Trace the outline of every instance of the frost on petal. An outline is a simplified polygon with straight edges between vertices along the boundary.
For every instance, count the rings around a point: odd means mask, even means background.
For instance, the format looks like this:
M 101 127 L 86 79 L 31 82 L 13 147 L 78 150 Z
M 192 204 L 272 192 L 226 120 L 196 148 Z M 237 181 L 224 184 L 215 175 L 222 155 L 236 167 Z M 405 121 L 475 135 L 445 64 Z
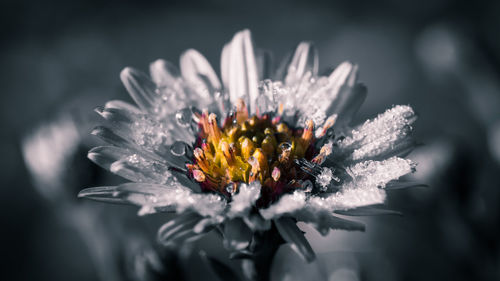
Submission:
M 382 161 L 374 161 L 370 160 L 358 163 L 348 168 L 347 171 L 353 179 L 353 183 L 357 186 L 373 186 L 384 187 L 389 181 L 398 179 L 403 176 L 413 171 L 416 165 L 410 160 L 397 157 L 393 157 Z
M 177 198 L 177 211 L 182 212 L 185 210 L 194 210 L 199 214 L 203 216 L 216 217 L 222 214 L 226 207 L 226 201 L 219 196 L 214 194 L 195 194 L 190 192 L 187 196 Z
M 215 72 L 205 57 L 197 51 L 193 49 L 189 49 L 182 54 L 180 60 L 180 65 L 182 76 L 195 90 L 198 93 L 199 97 L 205 99 L 207 104 L 211 103 L 214 92 L 221 89 L 221 85 Z
M 316 177 L 316 183 L 320 185 L 320 189 L 323 191 L 327 191 L 326 190 L 330 184 L 330 183 L 333 179 L 334 176 L 332 170 L 329 168 L 324 168 L 320 171 L 322 172 Z
M 295 191 L 294 193 L 290 194 L 283 195 L 279 200 L 279 201 L 273 204 L 265 209 L 260 209 L 260 213 L 264 219 L 270 219 L 279 217 L 285 214 L 289 214 L 301 209 L 305 206 L 306 202 L 306 194 L 301 191 Z
M 221 58 L 221 69 L 222 77 L 225 88 L 229 90 L 230 99 L 232 103 L 236 103 L 237 100 L 241 98 L 248 104 L 250 108 L 249 112 L 254 113 L 256 108 L 255 101 L 258 95 L 258 76 L 257 67 L 251 35 L 249 30 L 244 30 L 235 34 L 232 40 L 224 47 Z
M 98 126 L 92 133 L 110 144 L 125 147 L 139 152 L 146 151 L 157 154 L 163 158 L 167 147 L 179 139 L 189 142 L 194 141 L 194 137 L 191 125 L 190 120 L 183 120 L 188 118 L 191 111 L 187 112 L 185 110 L 174 113 L 161 121 L 144 114 L 134 114 L 128 111 L 124 110 L 109 108 L 95 110 L 106 120 L 103 126 Z M 180 114 L 185 112 L 187 116 Z M 180 117 L 185 118 L 180 121 Z M 182 122 L 188 122 L 187 124 Z
M 247 185 L 243 183 L 239 186 L 239 190 L 237 194 L 233 195 L 232 200 L 230 204 L 230 209 L 227 215 L 228 217 L 233 218 L 231 217 L 245 216 L 250 210 L 254 205 L 256 201 L 260 195 L 260 191 L 261 187 L 259 182 L 255 181 Z
M 308 205 L 315 209 L 329 211 L 350 209 L 362 206 L 384 203 L 386 196 L 385 190 L 375 187 L 358 187 L 350 186 L 340 191 L 326 197 L 319 197 L 309 198 Z
M 339 149 L 341 153 L 347 160 L 356 161 L 377 157 L 382 157 L 395 152 L 403 152 L 413 144 L 410 135 L 412 129 L 411 125 L 417 117 L 411 107 L 407 106 L 398 105 L 379 115 L 374 120 L 368 120 L 363 124 L 353 130 L 349 136 L 339 143 Z
M 217 217 L 224 211 L 225 205 L 225 201 L 217 195 L 194 194 L 191 190 L 176 181 L 172 181 L 167 185 L 140 183 L 128 183 L 112 187 L 100 187 L 84 189 L 79 193 L 79 197 L 83 197 L 94 200 L 101 201 L 107 201 L 117 203 L 126 203 L 141 206 L 140 214 L 152 213 L 158 211 L 174 211 L 181 213 L 188 211 L 193 211 L 204 217 Z
M 112 163 L 110 167 L 110 171 L 134 182 L 139 182 L 161 184 L 167 184 L 175 180 L 168 168 L 165 164 L 145 158 L 137 154 L 133 154 Z
M 345 169 L 352 179 L 344 184 L 339 192 L 323 198 L 315 197 L 309 199 L 308 205 L 314 208 L 332 211 L 337 210 L 344 210 L 363 206 L 379 204 L 385 202 L 386 194 L 383 188 L 387 183 L 413 171 L 415 165 L 409 160 L 397 157 L 393 157 L 383 161 L 374 161 L 370 160 L 359 163 Z
M 135 182 L 155 183 L 162 184 L 168 183 L 172 176 L 168 170 L 168 166 L 164 163 L 145 156 L 125 148 L 112 146 L 102 146 L 91 149 L 88 154 L 88 158 L 95 163 L 103 168 L 108 170 L 122 177 Z

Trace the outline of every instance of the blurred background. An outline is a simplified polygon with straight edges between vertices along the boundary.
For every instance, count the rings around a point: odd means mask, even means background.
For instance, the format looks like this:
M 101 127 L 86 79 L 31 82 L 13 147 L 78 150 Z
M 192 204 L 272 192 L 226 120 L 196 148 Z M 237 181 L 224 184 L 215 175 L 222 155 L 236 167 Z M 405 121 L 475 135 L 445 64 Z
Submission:
M 281 249 L 273 267 L 273 280 L 500 280 L 500 38 L 500 1 L 429 1 L 246 1 L 198 0 L 176 1 L 60 1 L 2 0 L 0 8 L 0 44 L 1 135 L 0 139 L 2 183 L 0 188 L 3 250 L 0 275 L 2 280 L 145 280 L 147 275 L 172 280 L 191 280 L 214 275 L 195 275 L 204 270 L 203 257 L 193 257 L 188 249 L 160 249 L 153 243 L 156 226 L 170 217 L 159 215 L 136 219 L 136 208 L 78 201 L 75 197 L 81 188 L 112 183 L 118 180 L 86 160 L 86 151 L 97 142 L 89 134 L 97 118 L 92 109 L 110 99 L 130 100 L 119 80 L 119 72 L 127 65 L 147 71 L 149 63 L 161 57 L 175 63 L 184 49 L 194 48 L 203 53 L 218 72 L 221 48 L 240 29 L 251 28 L 256 46 L 273 51 L 276 63 L 301 40 L 315 41 L 320 55 L 320 70 L 327 70 L 347 59 L 358 64 L 369 95 L 358 116 L 358 122 L 373 116 L 394 104 L 410 104 L 419 114 L 414 136 L 424 144 L 409 156 L 420 164 L 412 179 L 428 183 L 429 187 L 389 192 L 388 205 L 405 215 L 359 219 L 368 225 L 365 233 L 334 231 L 324 238 L 306 226 L 302 226 L 319 258 L 313 264 L 305 264 L 288 248 Z M 233 266 L 211 236 L 192 246 L 212 253 L 229 266 Z M 28 169 L 26 163 L 38 165 L 39 170 Z M 23 160 L 22 147 L 29 152 Z M 182 271 L 191 267 L 190 274 Z

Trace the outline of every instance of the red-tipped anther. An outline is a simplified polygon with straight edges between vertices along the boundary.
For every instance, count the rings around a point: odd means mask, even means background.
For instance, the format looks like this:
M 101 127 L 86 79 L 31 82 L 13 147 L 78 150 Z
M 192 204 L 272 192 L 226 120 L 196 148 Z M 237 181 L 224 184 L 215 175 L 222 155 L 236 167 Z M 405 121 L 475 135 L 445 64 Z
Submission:
M 208 172 L 209 170 L 209 164 L 202 149 L 198 148 L 196 148 L 193 152 L 193 154 L 195 158 L 197 161 L 198 166 L 205 172 Z
M 274 181 L 278 181 L 281 175 L 281 172 L 279 168 L 278 167 L 274 167 L 273 172 L 272 170 L 272 175 L 271 175 Z
M 244 100 L 240 98 L 237 102 L 236 105 L 236 119 L 238 123 L 239 124 L 240 124 L 247 120 L 249 115 L 248 114 L 248 110 L 246 104 Z
M 247 162 L 252 166 L 249 176 L 249 182 L 252 182 L 256 180 L 260 170 L 260 165 L 258 160 L 253 156 L 249 157 Z
M 200 170 L 193 170 L 193 176 L 196 181 L 200 182 L 204 182 L 206 178 L 204 173 Z
M 233 165 L 235 161 L 234 148 L 229 145 L 226 141 L 221 141 L 219 145 L 220 149 L 221 149 L 226 160 L 229 166 L 231 166 Z
M 211 113 L 208 117 L 209 134 L 212 139 L 214 147 L 215 146 L 217 146 L 222 136 L 222 135 L 217 123 L 216 116 L 214 113 Z
M 205 135 L 209 135 L 210 131 L 208 120 L 208 111 L 206 110 L 204 110 L 200 119 L 200 124 L 202 129 L 205 134 Z
M 311 162 L 318 164 L 322 164 L 326 159 L 326 157 L 332 153 L 332 145 L 330 144 L 324 144 L 320 150 L 319 154 L 312 159 Z
M 201 147 L 205 154 L 210 153 L 212 153 L 212 149 L 210 145 L 206 142 L 206 140 L 205 138 L 201 145 Z
M 306 123 L 306 125 L 303 131 L 301 138 L 305 148 L 306 147 L 310 144 L 311 139 L 312 140 L 314 128 L 314 122 L 311 120 L 307 120 Z
M 282 103 L 279 104 L 278 115 L 282 116 L 281 115 L 283 114 L 284 110 L 284 104 Z
M 323 137 L 326 133 L 328 129 L 332 127 L 335 124 L 337 117 L 336 113 L 335 115 L 330 116 L 325 122 L 323 126 L 320 134 L 319 137 Z

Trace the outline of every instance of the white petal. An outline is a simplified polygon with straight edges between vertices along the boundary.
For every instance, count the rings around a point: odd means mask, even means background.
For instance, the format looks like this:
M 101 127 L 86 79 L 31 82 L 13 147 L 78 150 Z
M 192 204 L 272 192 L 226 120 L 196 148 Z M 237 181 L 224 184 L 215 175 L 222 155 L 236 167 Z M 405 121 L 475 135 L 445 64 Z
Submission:
M 137 70 L 130 67 L 125 67 L 120 74 L 121 80 L 130 95 L 141 109 L 146 112 L 154 112 L 154 108 L 157 106 L 160 96 L 156 92 L 156 85 L 143 73 Z
M 286 84 L 292 84 L 302 79 L 306 73 L 309 73 L 309 76 L 316 77 L 318 70 L 318 56 L 317 51 L 313 44 L 309 42 L 301 42 L 297 47 L 290 63 L 287 69 L 287 74 L 285 80 L 284 80 Z
M 255 51 L 255 55 L 258 72 L 258 80 L 260 81 L 271 78 L 272 72 L 273 61 L 272 60 L 272 55 L 270 51 L 261 49 L 256 49 Z
M 290 214 L 296 211 L 301 209 L 305 206 L 306 202 L 306 196 L 304 192 L 298 191 L 293 192 L 295 193 L 290 194 L 286 194 L 281 197 L 278 202 L 275 203 L 265 209 L 260 209 L 259 211 L 263 218 L 268 219 L 276 218 L 281 216 L 285 214 Z
M 225 86 L 229 91 L 230 99 L 233 104 L 240 98 L 244 99 L 250 107 L 250 113 L 255 113 L 255 101 L 258 95 L 258 75 L 255 57 L 250 31 L 248 30 L 244 30 L 235 34 L 231 42 L 224 47 L 221 58 L 221 70 L 223 82 Z
M 134 182 L 139 182 L 159 184 L 166 184 L 172 181 L 173 177 L 168 168 L 165 164 L 155 161 L 147 159 L 136 154 L 125 157 L 112 163 L 109 170 L 114 173 L 127 179 Z
M 232 201 L 230 204 L 230 209 L 227 216 L 231 218 L 236 217 L 245 216 L 251 209 L 260 195 L 260 191 L 261 187 L 259 181 L 254 182 L 247 185 L 243 183 L 239 186 L 239 192 L 232 197 Z
M 397 157 L 393 157 L 386 160 L 380 161 L 373 161 L 371 160 L 362 162 L 348 168 L 347 171 L 353 179 L 353 183 L 357 186 L 373 186 L 384 187 L 389 182 L 397 179 L 413 171 L 416 165 L 410 160 Z
M 159 87 L 169 85 L 175 84 L 178 80 L 180 76 L 179 71 L 176 66 L 169 62 L 161 59 L 159 59 L 150 64 L 150 74 L 152 79 Z
M 376 187 L 368 187 L 358 188 L 350 187 L 324 198 L 316 197 L 310 198 L 308 201 L 308 205 L 314 209 L 321 210 L 329 211 L 340 210 L 344 210 L 358 207 L 363 206 L 384 203 L 386 196 L 385 191 L 375 186 Z
M 108 101 L 105 105 L 105 108 L 108 108 L 117 109 L 129 111 L 132 113 L 136 114 L 140 114 L 140 109 L 133 105 L 127 102 L 119 100 L 110 100 L 112 101 Z
M 366 227 L 362 223 L 354 221 L 343 219 L 335 216 L 329 211 L 324 211 L 311 208 L 305 208 L 294 214 L 295 218 L 300 221 L 312 224 L 316 228 L 320 234 L 324 236 L 328 234 L 330 229 L 339 229 L 351 231 L 364 231 Z
M 220 90 L 221 86 L 220 82 L 215 72 L 208 61 L 202 54 L 197 51 L 193 49 L 189 49 L 182 54 L 180 60 L 180 66 L 182 75 L 185 80 L 190 83 L 190 85 L 194 87 L 201 97 L 210 98 L 212 94 L 216 91 Z
M 398 105 L 377 116 L 376 118 L 367 121 L 362 125 L 352 131 L 351 136 L 346 137 L 343 141 L 339 143 L 340 154 L 346 154 L 353 153 L 347 156 L 348 160 L 356 161 L 375 157 L 382 154 L 390 152 L 395 149 L 403 149 L 412 144 L 409 138 L 412 129 L 411 124 L 416 120 L 416 116 L 411 107 L 407 106 Z
M 328 78 L 329 81 L 327 86 L 311 97 L 312 98 L 317 101 L 325 101 L 320 103 L 320 109 L 328 116 L 335 113 L 334 110 L 329 110 L 330 106 L 338 99 L 342 89 L 345 87 L 351 88 L 356 84 L 358 73 L 358 66 L 349 62 L 343 62 L 338 66 Z

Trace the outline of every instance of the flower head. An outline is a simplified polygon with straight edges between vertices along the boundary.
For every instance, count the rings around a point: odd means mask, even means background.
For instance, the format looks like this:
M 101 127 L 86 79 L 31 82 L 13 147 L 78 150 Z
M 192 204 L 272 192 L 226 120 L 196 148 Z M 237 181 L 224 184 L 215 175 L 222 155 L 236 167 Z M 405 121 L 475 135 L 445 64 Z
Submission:
M 88 157 L 99 165 L 131 181 L 122 185 L 90 188 L 82 191 L 79 196 L 107 202 L 124 202 L 140 206 L 140 215 L 158 212 L 176 212 L 180 215 L 160 228 L 158 238 L 164 245 L 194 239 L 215 227 L 223 233 L 226 247 L 235 252 L 244 253 L 249 251 L 253 235 L 273 228 L 308 260 L 314 259 L 314 253 L 295 222 L 302 221 L 313 224 L 323 235 L 331 229 L 364 230 L 363 224 L 335 216 L 335 212 L 346 215 L 378 214 L 390 212 L 372 207 L 385 201 L 385 188 L 407 186 L 396 182 L 399 178 L 413 171 L 416 164 L 402 157 L 415 145 L 410 135 L 416 116 L 410 106 L 396 106 L 360 125 L 351 127 L 352 119 L 366 97 L 366 88 L 358 82 L 358 67 L 345 61 L 328 76 L 318 76 L 318 53 L 311 43 L 300 43 L 294 53 L 271 79 L 267 54 L 254 50 L 249 30 L 244 30 L 236 34 L 223 50 L 221 60 L 221 82 L 207 60 L 197 51 L 189 50 L 181 55 L 180 71 L 170 63 L 159 59 L 151 64 L 150 77 L 132 68 L 124 68 L 120 77 L 137 106 L 119 101 L 111 101 L 97 111 L 105 120 L 105 124 L 92 131 L 111 145 L 92 148 Z

